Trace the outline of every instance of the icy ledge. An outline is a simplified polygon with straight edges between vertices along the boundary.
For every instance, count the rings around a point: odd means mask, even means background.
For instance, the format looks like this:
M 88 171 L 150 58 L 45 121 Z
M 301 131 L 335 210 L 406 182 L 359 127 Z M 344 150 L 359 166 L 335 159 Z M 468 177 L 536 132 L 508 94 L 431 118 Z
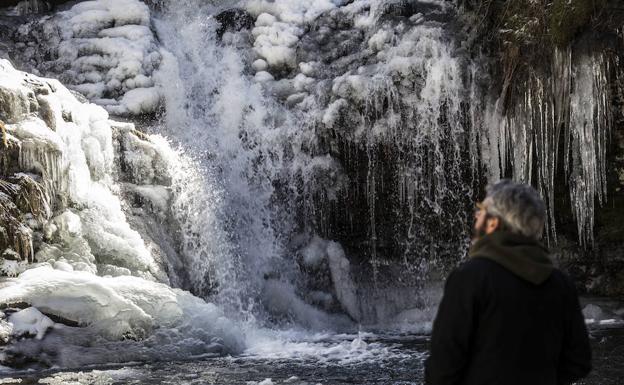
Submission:
M 163 138 L 152 138 L 136 131 L 133 125 L 112 121 L 104 109 L 93 104 L 82 103 L 57 80 L 42 78 L 16 70 L 7 60 L 0 61 L 0 365 L 16 367 L 49 366 L 76 367 L 88 364 L 181 358 L 240 351 L 243 346 L 240 329 L 224 316 L 220 309 L 184 291 L 168 287 L 171 260 L 146 233 L 139 233 L 130 223 L 143 222 L 167 223 L 171 216 L 172 182 L 171 168 L 184 162 Z M 123 197 L 132 197 L 132 210 Z

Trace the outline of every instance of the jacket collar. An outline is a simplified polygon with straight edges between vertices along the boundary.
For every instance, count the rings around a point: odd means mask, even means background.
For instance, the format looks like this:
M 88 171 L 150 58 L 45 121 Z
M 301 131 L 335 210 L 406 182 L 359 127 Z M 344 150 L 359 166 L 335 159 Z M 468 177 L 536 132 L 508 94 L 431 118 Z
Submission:
M 530 238 L 521 235 L 500 231 L 495 231 L 494 233 L 484 236 L 476 241 L 470 248 L 469 253 L 469 258 L 485 258 L 496 262 L 517 276 L 536 285 L 539 285 L 548 279 L 553 270 L 553 264 L 549 257 L 548 249 L 539 242 Z

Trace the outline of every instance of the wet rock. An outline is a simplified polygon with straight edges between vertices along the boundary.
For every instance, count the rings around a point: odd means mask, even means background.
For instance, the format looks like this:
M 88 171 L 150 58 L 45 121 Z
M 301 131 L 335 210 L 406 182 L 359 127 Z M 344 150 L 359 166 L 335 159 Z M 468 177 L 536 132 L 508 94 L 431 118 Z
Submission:
M 1 256 L 4 260 L 11 261 L 20 261 L 23 259 L 22 258 L 18 253 L 13 250 L 9 248 L 7 248 L 2 252 Z
M 70 0 L 6 0 L 2 2 L 1 7 L 12 7 L 11 15 L 26 16 L 37 14 L 46 13 L 54 10 L 59 5 L 67 2 Z
M 12 325 L 5 320 L 5 316 L 3 312 L 0 312 L 0 346 L 7 344 L 10 341 L 13 330 L 13 329 Z
M 402 18 L 408 18 L 418 14 L 426 14 L 428 20 L 445 21 L 449 21 L 452 13 L 447 12 L 452 9 L 452 8 L 443 3 L 438 3 L 426 1 L 412 0 L 387 1 L 383 3 L 378 11 L 380 20 Z
M 157 146 L 150 142 L 147 135 L 135 130 L 133 125 L 117 124 L 113 128 L 119 155 L 119 166 L 122 172 L 121 177 L 123 181 L 138 185 L 152 185 L 167 186 L 171 184 L 171 176 L 167 174 L 167 166 L 165 161 L 158 150 Z
M 235 8 L 226 10 L 218 14 L 215 18 L 220 24 L 216 31 L 219 40 L 225 32 L 236 32 L 253 27 L 255 20 L 251 14 L 243 9 Z
M 0 120 L 8 124 L 12 124 L 22 120 L 32 112 L 37 110 L 36 99 L 32 91 L 28 92 L 18 84 L 4 84 L 0 86 Z

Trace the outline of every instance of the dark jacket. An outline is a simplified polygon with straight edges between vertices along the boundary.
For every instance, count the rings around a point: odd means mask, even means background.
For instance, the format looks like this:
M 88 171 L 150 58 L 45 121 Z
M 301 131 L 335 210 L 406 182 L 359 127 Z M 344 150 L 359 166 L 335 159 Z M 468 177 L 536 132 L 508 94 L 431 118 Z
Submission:
M 575 287 L 569 278 L 552 266 L 546 249 L 538 243 L 524 237 L 502 232 L 496 232 L 481 239 L 471 247 L 469 260 L 449 275 L 433 327 L 430 355 L 425 364 L 426 385 L 461 385 L 550 385 L 569 384 L 587 375 L 591 369 L 591 354 L 587 332 Z

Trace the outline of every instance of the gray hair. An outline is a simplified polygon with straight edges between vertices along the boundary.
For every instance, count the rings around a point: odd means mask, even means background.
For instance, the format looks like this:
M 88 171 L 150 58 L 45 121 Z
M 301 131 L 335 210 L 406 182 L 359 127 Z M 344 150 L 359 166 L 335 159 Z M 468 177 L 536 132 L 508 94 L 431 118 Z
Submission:
M 499 182 L 488 186 L 486 197 L 483 202 L 486 212 L 492 216 L 498 217 L 503 223 L 503 227 L 513 233 L 520 234 L 538 240 L 542 237 L 544 226 L 546 219 L 546 208 L 544 203 L 537 191 L 528 184 L 518 183 L 508 180 L 502 180 Z

